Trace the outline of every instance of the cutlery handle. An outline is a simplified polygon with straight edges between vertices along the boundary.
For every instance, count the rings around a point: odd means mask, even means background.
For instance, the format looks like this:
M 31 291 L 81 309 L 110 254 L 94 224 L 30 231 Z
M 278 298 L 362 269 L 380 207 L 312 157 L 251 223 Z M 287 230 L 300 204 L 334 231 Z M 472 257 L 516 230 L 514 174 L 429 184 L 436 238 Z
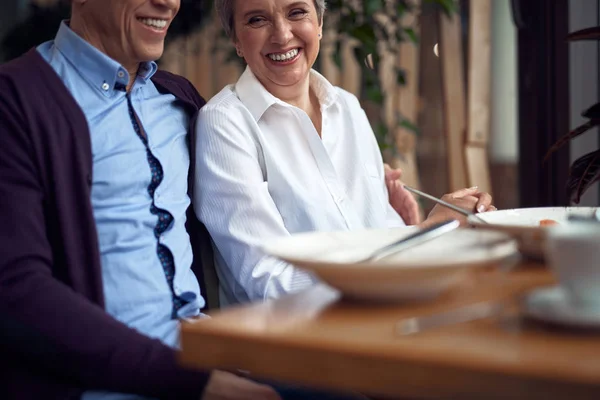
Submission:
M 358 262 L 375 261 L 399 252 L 406 249 L 423 243 L 438 237 L 459 227 L 460 223 L 456 220 L 448 220 L 431 226 L 421 230 L 407 237 L 401 239 L 377 250 L 368 257 Z
M 451 209 L 463 215 L 468 216 L 473 215 L 474 213 L 459 207 L 433 196 L 408 186 L 404 185 L 404 188 L 409 191 L 420 196 L 428 199 L 439 204 Z
M 502 309 L 503 304 L 499 302 L 481 302 L 438 313 L 431 315 L 404 319 L 398 322 L 396 329 L 397 333 L 404 336 L 421 332 L 425 330 L 461 323 L 487 318 L 499 314 Z

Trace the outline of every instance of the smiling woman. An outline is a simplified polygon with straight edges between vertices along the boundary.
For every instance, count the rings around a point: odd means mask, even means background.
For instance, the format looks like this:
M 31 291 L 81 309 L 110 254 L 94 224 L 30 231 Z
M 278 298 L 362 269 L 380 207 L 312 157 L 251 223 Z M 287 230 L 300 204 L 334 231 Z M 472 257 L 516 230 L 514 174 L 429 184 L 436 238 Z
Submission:
M 233 27 L 231 34 L 238 54 L 243 57 L 256 77 L 270 93 L 283 100 L 303 108 L 311 107 L 309 104 L 299 104 L 302 98 L 309 100 L 304 94 L 308 93 L 308 74 L 318 56 L 322 31 L 322 11 L 318 11 L 318 3 L 310 0 L 298 1 L 278 1 L 248 0 L 241 2 L 236 2 L 233 10 Z M 315 125 L 321 125 L 317 113 L 313 111 L 311 117 Z M 317 99 L 313 95 L 310 99 L 314 106 Z
M 211 234 L 216 250 L 216 261 L 222 288 L 222 304 L 266 299 L 308 287 L 317 280 L 313 275 L 265 255 L 261 247 L 265 240 L 308 231 L 341 231 L 404 226 L 407 220 L 390 206 L 382 157 L 369 121 L 355 96 L 331 84 L 312 67 L 319 53 L 325 7 L 324 0 L 217 0 L 216 5 L 221 20 L 238 53 L 247 63 L 247 68 L 236 84 L 227 86 L 200 111 L 197 124 L 196 173 L 194 209 Z M 475 210 L 475 206 L 490 207 L 491 197 L 471 187 L 444 199 L 466 209 Z M 448 219 L 462 217 L 437 207 L 423 224 L 428 225 Z M 418 207 L 413 197 L 399 185 L 400 200 Z

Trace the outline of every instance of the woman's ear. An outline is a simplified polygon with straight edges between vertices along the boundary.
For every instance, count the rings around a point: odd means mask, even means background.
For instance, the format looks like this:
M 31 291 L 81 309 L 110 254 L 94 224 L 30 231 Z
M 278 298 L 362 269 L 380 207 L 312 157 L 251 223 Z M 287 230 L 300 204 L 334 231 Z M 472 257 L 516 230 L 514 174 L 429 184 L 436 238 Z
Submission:
M 318 35 L 319 39 L 321 39 L 323 35 L 323 16 L 321 16 L 319 23 L 319 28 Z
M 238 44 L 235 44 L 236 52 L 238 56 L 243 58 L 243 52 Z

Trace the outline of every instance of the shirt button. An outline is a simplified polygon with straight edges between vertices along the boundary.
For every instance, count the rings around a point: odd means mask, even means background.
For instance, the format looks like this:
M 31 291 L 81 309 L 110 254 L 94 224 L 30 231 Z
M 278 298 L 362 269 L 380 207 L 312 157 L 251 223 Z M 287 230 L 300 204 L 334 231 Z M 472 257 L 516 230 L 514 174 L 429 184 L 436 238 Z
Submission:
M 123 78 L 125 75 L 123 71 L 118 71 L 117 75 L 119 78 Z
M 104 91 L 108 91 L 110 87 L 109 88 L 109 84 L 105 82 L 106 83 L 101 84 L 103 85 L 101 86 Z

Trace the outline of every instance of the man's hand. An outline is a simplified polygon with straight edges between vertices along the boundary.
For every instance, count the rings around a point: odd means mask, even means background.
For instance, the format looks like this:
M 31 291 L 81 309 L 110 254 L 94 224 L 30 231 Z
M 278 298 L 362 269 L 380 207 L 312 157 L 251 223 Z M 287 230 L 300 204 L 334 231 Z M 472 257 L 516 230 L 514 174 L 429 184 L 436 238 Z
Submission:
M 405 189 L 400 179 L 402 175 L 401 169 L 392 169 L 388 164 L 384 164 L 385 176 L 385 180 L 389 196 L 389 203 L 402 218 L 407 225 L 415 225 L 421 223 L 420 210 L 419 206 L 413 195 Z
M 443 196 L 442 200 L 464 209 L 475 213 L 496 210 L 496 207 L 492 205 L 492 198 L 490 194 L 485 192 L 480 192 L 477 187 L 473 187 L 459 190 Z M 466 217 L 448 208 L 438 204 L 432 210 L 425 221 L 422 224 L 422 226 L 427 226 L 450 219 L 456 219 L 460 221 L 462 225 L 466 224 Z
M 213 371 L 204 392 L 201 400 L 282 400 L 276 391 L 268 385 L 260 384 L 224 371 Z

